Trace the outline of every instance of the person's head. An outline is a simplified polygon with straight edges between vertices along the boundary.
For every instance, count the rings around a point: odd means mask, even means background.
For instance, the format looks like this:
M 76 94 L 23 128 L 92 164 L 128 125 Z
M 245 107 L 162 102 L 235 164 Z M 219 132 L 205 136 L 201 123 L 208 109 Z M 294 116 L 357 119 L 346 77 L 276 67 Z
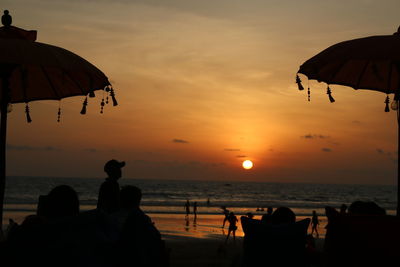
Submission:
M 316 216 L 317 215 L 315 210 L 312 211 L 313 216 Z
M 126 185 L 121 188 L 120 195 L 120 200 L 121 208 L 126 209 L 130 209 L 139 207 L 142 196 L 142 194 L 141 189 L 135 186 L 131 185 Z
M 78 196 L 75 190 L 71 187 L 67 185 L 59 185 L 54 188 L 50 191 L 48 195 L 39 197 L 39 202 L 40 208 L 38 208 L 38 214 L 50 218 L 57 218 L 70 216 L 74 216 L 79 214 L 79 201 Z
M 278 207 L 273 213 L 271 217 L 271 220 L 273 224 L 285 224 L 292 223 L 296 222 L 296 217 L 294 213 L 290 208 L 286 207 Z
M 119 179 L 122 175 L 122 173 L 121 168 L 125 166 L 125 162 L 120 162 L 114 159 L 110 160 L 104 165 L 104 170 L 110 178 Z

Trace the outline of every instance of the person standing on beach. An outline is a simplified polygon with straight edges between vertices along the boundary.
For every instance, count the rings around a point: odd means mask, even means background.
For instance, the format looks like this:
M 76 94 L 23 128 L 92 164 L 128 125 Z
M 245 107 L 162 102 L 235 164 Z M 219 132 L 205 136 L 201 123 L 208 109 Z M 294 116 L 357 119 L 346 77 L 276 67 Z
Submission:
M 104 169 L 108 176 L 102 184 L 100 188 L 98 198 L 97 209 L 101 210 L 109 214 L 118 211 L 120 207 L 120 187 L 118 181 L 122 176 L 122 172 L 121 168 L 125 166 L 125 162 L 120 162 L 114 159 L 112 159 L 105 164 Z
M 186 216 L 189 216 L 190 212 L 190 205 L 189 200 L 187 200 L 184 207 L 186 212 Z
M 235 242 L 235 233 L 237 229 L 236 222 L 237 224 L 238 220 L 236 216 L 235 216 L 233 212 L 230 212 L 228 218 L 229 225 L 228 234 L 226 238 L 225 242 L 227 242 L 231 232 L 232 232 L 233 239 Z
M 318 239 L 319 235 L 318 230 L 319 221 L 318 216 L 315 210 L 313 212 L 311 223 L 312 228 L 311 235 L 313 235 L 314 231 L 316 232 L 316 236 Z
M 193 212 L 196 219 L 197 216 L 197 202 L 194 202 L 193 207 Z

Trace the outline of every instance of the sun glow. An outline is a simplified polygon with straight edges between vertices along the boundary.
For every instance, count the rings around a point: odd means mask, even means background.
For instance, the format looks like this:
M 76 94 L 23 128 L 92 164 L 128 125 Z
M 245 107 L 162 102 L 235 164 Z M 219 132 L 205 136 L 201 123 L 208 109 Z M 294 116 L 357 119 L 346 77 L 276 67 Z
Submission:
M 243 161 L 242 165 L 244 169 L 248 170 L 252 168 L 253 166 L 253 162 L 249 160 L 244 160 L 246 161 Z

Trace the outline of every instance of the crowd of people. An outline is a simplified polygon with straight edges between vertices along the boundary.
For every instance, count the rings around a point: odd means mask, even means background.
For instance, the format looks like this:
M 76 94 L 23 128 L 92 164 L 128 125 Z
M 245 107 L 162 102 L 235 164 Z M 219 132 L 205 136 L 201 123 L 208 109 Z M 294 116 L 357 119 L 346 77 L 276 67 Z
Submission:
M 168 266 L 168 256 L 164 241 L 160 233 L 151 220 L 140 208 L 142 193 L 140 188 L 130 185 L 120 187 L 118 181 L 122 176 L 122 169 L 126 163 L 115 160 L 110 160 L 105 164 L 104 169 L 107 177 L 100 187 L 96 209 L 81 212 L 78 194 L 73 188 L 67 185 L 59 185 L 55 187 L 46 195 L 39 196 L 36 214 L 27 216 L 20 225 L 11 220 L 6 240 L 2 245 L 0 257 L 5 261 L 5 266 L 25 266 L 29 265 L 48 266 L 148 266 Z

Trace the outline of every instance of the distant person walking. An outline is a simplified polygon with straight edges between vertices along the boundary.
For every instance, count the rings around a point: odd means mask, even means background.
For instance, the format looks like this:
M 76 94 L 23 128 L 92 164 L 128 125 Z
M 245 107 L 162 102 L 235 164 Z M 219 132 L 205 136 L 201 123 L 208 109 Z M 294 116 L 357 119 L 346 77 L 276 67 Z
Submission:
M 189 216 L 190 212 L 190 204 L 189 200 L 187 200 L 184 207 L 186 214 L 186 216 Z
M 235 233 L 237 229 L 236 222 L 237 224 L 238 220 L 236 216 L 235 216 L 233 212 L 230 212 L 228 218 L 229 225 L 228 234 L 226 238 L 225 242 L 227 242 L 231 232 L 232 232 L 233 239 L 235 242 Z
M 311 235 L 313 235 L 314 231 L 316 232 L 316 236 L 318 239 L 319 235 L 318 230 L 319 221 L 318 216 L 315 210 L 313 212 L 311 223 L 312 228 Z
M 122 176 L 122 172 L 121 168 L 125 166 L 125 162 L 120 162 L 114 159 L 113 159 L 105 163 L 104 170 L 108 176 L 102 184 L 99 190 L 98 200 L 97 204 L 97 208 L 107 213 L 110 213 L 118 211 L 120 207 L 120 187 L 118 181 Z
M 223 209 L 223 213 L 225 217 L 224 218 L 222 228 L 224 228 L 226 221 L 228 221 L 229 214 L 229 210 L 224 206 L 220 207 Z

